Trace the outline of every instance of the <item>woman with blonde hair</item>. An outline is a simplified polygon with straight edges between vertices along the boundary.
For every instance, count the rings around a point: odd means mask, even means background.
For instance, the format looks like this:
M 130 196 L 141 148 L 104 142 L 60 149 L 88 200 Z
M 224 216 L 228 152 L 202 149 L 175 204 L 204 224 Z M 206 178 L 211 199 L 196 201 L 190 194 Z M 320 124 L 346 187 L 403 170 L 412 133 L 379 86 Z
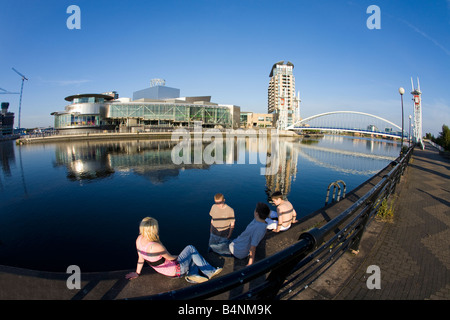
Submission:
M 212 267 L 198 252 L 194 246 L 190 245 L 186 246 L 178 256 L 171 255 L 160 241 L 159 236 L 159 227 L 157 219 L 146 217 L 141 222 L 139 228 L 139 235 L 136 241 L 136 246 L 138 254 L 138 259 L 136 272 L 132 272 L 126 275 L 126 278 L 130 280 L 137 278 L 140 274 L 145 261 L 157 272 L 170 277 L 179 277 L 186 276 L 187 282 L 202 282 L 206 281 L 219 273 L 223 269 Z M 199 271 L 204 275 L 200 276 Z

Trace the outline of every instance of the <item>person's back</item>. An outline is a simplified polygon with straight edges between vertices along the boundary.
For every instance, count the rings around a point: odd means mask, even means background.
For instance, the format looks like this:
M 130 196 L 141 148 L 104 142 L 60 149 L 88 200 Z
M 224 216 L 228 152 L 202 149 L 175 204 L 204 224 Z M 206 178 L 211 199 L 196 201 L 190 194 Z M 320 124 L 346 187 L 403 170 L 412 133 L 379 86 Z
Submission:
M 215 204 L 211 208 L 210 212 L 211 220 L 211 233 L 215 235 L 220 237 L 229 238 L 234 227 L 235 218 L 234 217 L 234 210 L 226 204 L 219 205 Z
M 265 235 L 267 226 L 265 220 L 268 216 L 270 212 L 270 208 L 264 203 L 258 203 L 254 212 L 254 218 L 240 235 L 232 241 L 227 241 L 219 243 L 211 244 L 210 247 L 216 253 L 227 256 L 232 255 L 239 259 L 243 259 L 249 256 L 249 260 L 247 265 L 251 265 L 254 261 L 256 248 Z
M 159 242 L 153 242 L 146 239 L 141 234 L 136 241 L 136 247 L 138 252 L 147 263 L 156 271 L 167 276 L 174 277 L 178 275 L 180 271 L 180 268 L 177 260 L 171 260 L 167 259 L 160 254 L 166 250 Z
M 194 283 L 205 282 L 221 272 L 222 268 L 214 268 L 200 255 L 195 247 L 191 245 L 187 245 L 178 256 L 171 255 L 160 241 L 159 236 L 159 225 L 157 220 L 151 217 L 147 217 L 141 220 L 139 228 L 139 235 L 136 241 L 136 247 L 138 254 L 138 260 L 135 272 L 126 273 L 125 278 L 129 280 L 139 278 L 145 261 L 149 263 L 154 270 L 166 276 L 177 277 L 185 276 L 186 281 Z
M 234 256 L 239 259 L 242 259 L 248 256 L 252 246 L 256 247 L 264 236 L 266 231 L 267 224 L 263 221 L 257 220 L 255 217 L 249 224 L 246 228 L 236 239 L 232 241 L 232 249 L 230 249 Z
M 210 214 L 211 218 L 210 237 L 209 244 L 219 243 L 228 240 L 231 236 L 234 228 L 235 220 L 234 210 L 229 206 L 225 204 L 225 200 L 223 195 L 219 193 L 214 196 L 215 204 L 211 207 Z
M 286 228 L 290 226 L 292 222 L 295 222 L 296 214 L 292 204 L 287 200 L 283 200 L 281 204 L 277 207 L 278 217 L 282 216 L 282 226 Z
M 285 231 L 289 229 L 292 223 L 296 223 L 297 222 L 296 218 L 297 214 L 293 206 L 287 199 L 283 199 L 282 193 L 276 190 L 271 197 L 273 202 L 277 207 L 277 212 L 272 211 L 269 217 L 266 221 L 268 224 L 268 229 L 277 232 L 281 231 Z

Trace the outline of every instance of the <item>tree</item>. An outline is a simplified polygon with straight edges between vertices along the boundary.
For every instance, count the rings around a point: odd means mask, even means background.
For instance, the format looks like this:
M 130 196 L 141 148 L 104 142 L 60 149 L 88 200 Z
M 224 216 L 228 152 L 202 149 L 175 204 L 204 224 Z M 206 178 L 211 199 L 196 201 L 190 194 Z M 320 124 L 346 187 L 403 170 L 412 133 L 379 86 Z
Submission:
M 448 126 L 444 124 L 442 127 L 442 132 L 440 132 L 438 137 L 435 140 L 437 141 L 434 141 L 445 149 L 445 150 L 450 151 L 450 130 Z
M 425 138 L 426 139 L 434 141 L 435 140 L 434 136 L 430 133 L 426 133 Z

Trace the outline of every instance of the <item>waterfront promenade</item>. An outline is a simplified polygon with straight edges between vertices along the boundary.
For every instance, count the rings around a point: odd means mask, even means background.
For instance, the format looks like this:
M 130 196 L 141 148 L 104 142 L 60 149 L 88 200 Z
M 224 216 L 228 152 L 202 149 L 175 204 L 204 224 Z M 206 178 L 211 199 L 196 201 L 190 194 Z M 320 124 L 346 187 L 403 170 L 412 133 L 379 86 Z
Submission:
M 165 140 L 170 139 L 174 136 L 177 140 L 176 130 L 169 129 L 165 130 L 157 130 L 150 132 L 101 132 L 91 133 L 71 134 L 63 135 L 65 134 L 26 136 L 22 137 L 16 140 L 16 144 L 20 145 L 38 143 L 48 143 L 84 141 L 93 140 L 105 140 L 109 141 L 114 140 L 125 140 L 129 139 L 138 140 L 156 140 L 160 139 Z M 249 136 L 258 135 L 260 131 L 266 132 L 270 135 L 273 130 L 280 137 L 294 137 L 298 136 L 296 132 L 286 130 L 276 131 L 275 129 L 253 128 L 244 129 L 240 128 L 229 131 L 232 136 Z M 197 131 L 190 128 L 177 128 L 183 132 L 188 132 L 195 138 L 195 134 L 204 135 L 202 134 L 214 134 L 216 129 L 205 129 Z M 226 136 L 227 130 L 223 131 L 224 136 Z
M 450 162 L 439 155 L 438 151 L 428 144 L 425 150 L 415 149 L 410 163 L 396 191 L 398 197 L 395 201 L 394 222 L 373 221 L 368 227 L 361 242 L 360 253 L 355 256 L 347 252 L 324 274 L 315 282 L 293 299 L 303 300 L 350 300 L 357 299 L 372 300 L 379 299 L 383 300 L 398 299 L 403 300 L 450 299 L 450 191 L 449 186 Z M 66 283 L 69 273 L 47 273 L 0 266 L 0 299 L 45 299 L 80 300 L 123 299 L 150 295 L 151 291 L 162 292 L 190 285 L 183 279 L 172 279 L 156 274 L 147 267 L 140 278 L 130 281 L 124 279 L 125 274 L 131 270 L 90 274 L 82 274 L 81 289 L 68 290 Z M 296 226 L 284 233 L 268 235 L 263 248 L 258 248 L 260 258 L 270 255 L 293 242 L 299 234 L 300 226 Z M 224 274 L 244 267 L 246 262 L 212 255 L 206 258 L 214 265 L 221 263 L 224 267 Z M 378 265 L 381 271 L 381 289 L 368 289 L 366 283 L 369 274 L 365 271 L 369 265 Z M 349 196 L 330 209 L 339 212 L 351 198 L 351 192 Z M 369 182 L 366 186 L 354 192 L 362 194 L 376 182 Z
M 331 300 L 450 300 L 450 160 L 445 158 L 431 144 L 426 143 L 426 150 L 415 149 L 410 163 L 396 190 L 397 197 L 395 201 L 393 222 L 383 222 L 375 220 L 369 225 L 361 242 L 360 251 L 357 256 L 347 253 L 313 284 L 294 299 Z M 380 289 L 368 289 L 367 281 L 373 272 L 367 272 L 367 268 L 374 265 L 380 267 Z

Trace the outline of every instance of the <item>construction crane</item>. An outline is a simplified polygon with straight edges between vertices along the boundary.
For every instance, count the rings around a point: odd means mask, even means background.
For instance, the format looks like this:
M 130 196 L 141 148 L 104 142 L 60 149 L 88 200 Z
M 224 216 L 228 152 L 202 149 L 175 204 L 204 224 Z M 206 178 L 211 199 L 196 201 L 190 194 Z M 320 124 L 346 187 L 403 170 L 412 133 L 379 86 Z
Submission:
M 22 78 L 22 82 L 20 94 L 19 105 L 19 116 L 18 127 L 20 131 L 21 125 L 21 108 L 22 96 L 23 90 L 24 80 L 28 80 L 28 78 L 27 78 L 22 74 L 14 68 L 11 69 L 16 72 Z

